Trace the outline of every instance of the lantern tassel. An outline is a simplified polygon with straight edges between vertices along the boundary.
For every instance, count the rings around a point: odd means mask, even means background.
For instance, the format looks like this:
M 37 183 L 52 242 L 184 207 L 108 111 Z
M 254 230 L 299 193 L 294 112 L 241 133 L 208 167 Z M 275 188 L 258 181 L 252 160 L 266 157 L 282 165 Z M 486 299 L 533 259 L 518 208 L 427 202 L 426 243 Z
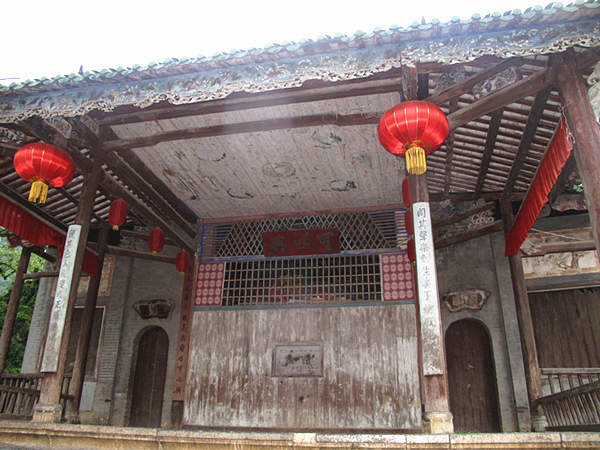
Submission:
M 426 158 L 424 149 L 420 147 L 416 146 L 407 150 L 405 154 L 406 158 L 406 164 L 408 173 L 414 175 L 420 175 L 426 172 Z
M 153 256 L 157 256 L 158 252 L 155 250 L 153 250 L 152 253 Z
M 32 184 L 29 195 L 28 200 L 34 203 L 38 200 L 38 203 L 42 204 L 46 203 L 48 190 L 48 185 L 41 181 L 36 179 Z
M 119 226 L 117 225 L 113 225 L 112 228 L 114 231 L 118 231 L 119 230 Z

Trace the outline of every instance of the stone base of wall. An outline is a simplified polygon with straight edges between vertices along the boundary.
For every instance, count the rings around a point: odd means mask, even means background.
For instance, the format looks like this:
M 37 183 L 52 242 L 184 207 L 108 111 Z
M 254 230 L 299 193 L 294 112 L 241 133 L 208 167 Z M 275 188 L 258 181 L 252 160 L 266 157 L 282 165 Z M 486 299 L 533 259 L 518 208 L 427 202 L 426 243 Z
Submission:
M 147 428 L 130 428 L 99 426 L 58 424 L 33 424 L 28 422 L 0 421 L 0 447 L 9 446 L 24 448 L 153 449 L 184 448 L 188 449 L 233 448 L 239 449 L 288 448 L 308 449 L 333 448 L 386 448 L 411 449 L 423 448 L 456 449 L 488 448 L 492 449 L 549 448 L 600 448 L 600 433 L 569 432 L 563 433 L 521 433 L 412 435 L 400 434 L 340 434 L 277 432 L 199 431 L 177 431 Z

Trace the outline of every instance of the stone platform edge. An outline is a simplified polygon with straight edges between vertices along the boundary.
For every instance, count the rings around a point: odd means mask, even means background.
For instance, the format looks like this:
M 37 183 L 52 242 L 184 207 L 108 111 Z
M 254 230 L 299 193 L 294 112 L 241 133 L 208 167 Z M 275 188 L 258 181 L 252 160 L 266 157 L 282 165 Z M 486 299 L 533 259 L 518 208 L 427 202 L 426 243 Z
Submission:
M 200 449 L 291 449 L 364 448 L 379 449 L 383 448 L 404 449 L 432 448 L 449 449 L 488 448 L 492 449 L 511 448 L 600 448 L 600 432 L 494 433 L 452 434 L 427 435 L 423 434 L 358 434 L 267 432 L 215 431 L 189 431 L 85 425 L 35 423 L 30 422 L 0 421 L 0 446 L 5 445 L 28 448 L 129 449 L 168 449 L 173 448 Z

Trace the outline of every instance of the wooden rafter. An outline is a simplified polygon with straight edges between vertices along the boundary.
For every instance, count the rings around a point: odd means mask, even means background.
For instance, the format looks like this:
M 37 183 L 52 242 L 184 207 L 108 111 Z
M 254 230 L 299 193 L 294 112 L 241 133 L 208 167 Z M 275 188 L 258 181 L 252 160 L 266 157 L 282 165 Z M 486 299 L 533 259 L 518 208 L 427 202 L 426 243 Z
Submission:
M 519 66 L 523 64 L 523 58 L 512 58 L 503 61 L 488 69 L 480 72 L 460 82 L 453 85 L 442 91 L 427 98 L 427 101 L 435 104 L 440 105 L 452 99 L 471 92 L 474 86 L 478 83 L 486 80 L 498 73 L 499 73 L 513 66 Z
M 499 220 L 489 225 L 480 228 L 455 235 L 446 238 L 435 240 L 434 245 L 436 250 L 452 245 L 463 242 L 495 232 L 502 230 L 503 226 L 501 221 Z
M 519 81 L 495 92 L 447 116 L 450 124 L 450 129 L 454 129 L 467 123 L 474 119 L 490 113 L 509 104 L 517 101 L 524 97 L 535 94 L 551 85 L 554 80 L 555 72 L 554 68 L 539 71 L 529 77 Z
M 445 172 L 444 195 L 448 195 L 450 191 L 451 178 L 452 170 L 452 162 L 454 150 L 454 143 L 455 137 L 454 130 L 452 130 L 449 135 L 446 141 L 446 153 Z M 457 99 L 453 98 L 450 102 L 449 109 L 451 113 L 456 111 L 458 103 Z
M 433 227 L 438 229 L 455 223 L 478 213 L 489 210 L 495 208 L 495 202 L 488 202 L 483 205 L 464 211 L 456 213 L 452 215 L 439 220 L 433 222 L 432 225 Z
M 489 168 L 498 133 L 503 113 L 503 109 L 501 108 L 493 113 L 490 122 L 480 169 L 474 193 L 474 198 L 478 198 L 483 188 L 485 177 Z
M 0 182 L 0 195 L 25 210 L 29 212 L 44 223 L 57 231 L 64 233 L 67 229 L 67 225 L 37 206 L 27 201 L 20 195 L 4 183 Z
M 519 147 L 504 188 L 504 193 L 508 195 L 513 191 L 514 184 L 520 172 L 530 148 L 531 143 L 535 135 L 546 103 L 552 87 L 547 87 L 536 94 L 535 100 L 530 112 L 528 119 Z

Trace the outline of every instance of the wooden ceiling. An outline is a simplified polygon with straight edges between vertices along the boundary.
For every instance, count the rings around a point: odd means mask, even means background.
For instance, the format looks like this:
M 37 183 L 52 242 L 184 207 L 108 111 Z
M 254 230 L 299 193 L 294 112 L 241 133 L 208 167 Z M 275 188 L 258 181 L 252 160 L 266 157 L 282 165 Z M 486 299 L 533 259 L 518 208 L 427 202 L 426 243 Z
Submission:
M 402 203 L 400 188 L 404 173 L 404 160 L 387 153 L 378 142 L 376 128 L 382 114 L 402 99 L 421 98 L 440 105 L 449 118 L 451 133 L 445 144 L 428 158 L 427 180 L 433 199 L 495 199 L 508 196 L 520 198 L 530 185 L 561 116 L 559 94 L 552 86 L 557 69 L 549 54 L 535 57 L 504 59 L 485 57 L 463 65 L 420 64 L 415 68 L 396 69 L 364 79 L 340 82 L 306 82 L 303 87 L 256 94 L 239 93 L 224 99 L 176 106 L 162 102 L 147 108 L 121 107 L 111 112 L 96 111 L 84 118 L 62 118 L 57 122 L 33 118 L 1 126 L 23 134 L 23 142 L 41 140 L 59 145 L 73 156 L 79 173 L 66 188 L 50 190 L 46 206 L 29 205 L 25 200 L 29 186 L 15 174 L 10 159 L 19 146 L 1 143 L 0 191 L 4 195 L 26 206 L 61 230 L 74 220 L 83 180 L 95 160 L 103 164 L 105 175 L 95 200 L 93 222 L 106 221 L 110 200 L 121 197 L 128 201 L 130 224 L 161 226 L 178 246 L 193 249 L 200 219 L 225 220 L 235 217 L 357 208 L 383 208 Z M 482 94 L 481 86 L 508 70 L 518 78 L 507 85 Z M 577 65 L 584 71 L 600 58 L 597 48 L 577 53 Z M 570 160 L 558 185 L 575 169 Z M 65 137 L 64 124 L 71 130 Z

